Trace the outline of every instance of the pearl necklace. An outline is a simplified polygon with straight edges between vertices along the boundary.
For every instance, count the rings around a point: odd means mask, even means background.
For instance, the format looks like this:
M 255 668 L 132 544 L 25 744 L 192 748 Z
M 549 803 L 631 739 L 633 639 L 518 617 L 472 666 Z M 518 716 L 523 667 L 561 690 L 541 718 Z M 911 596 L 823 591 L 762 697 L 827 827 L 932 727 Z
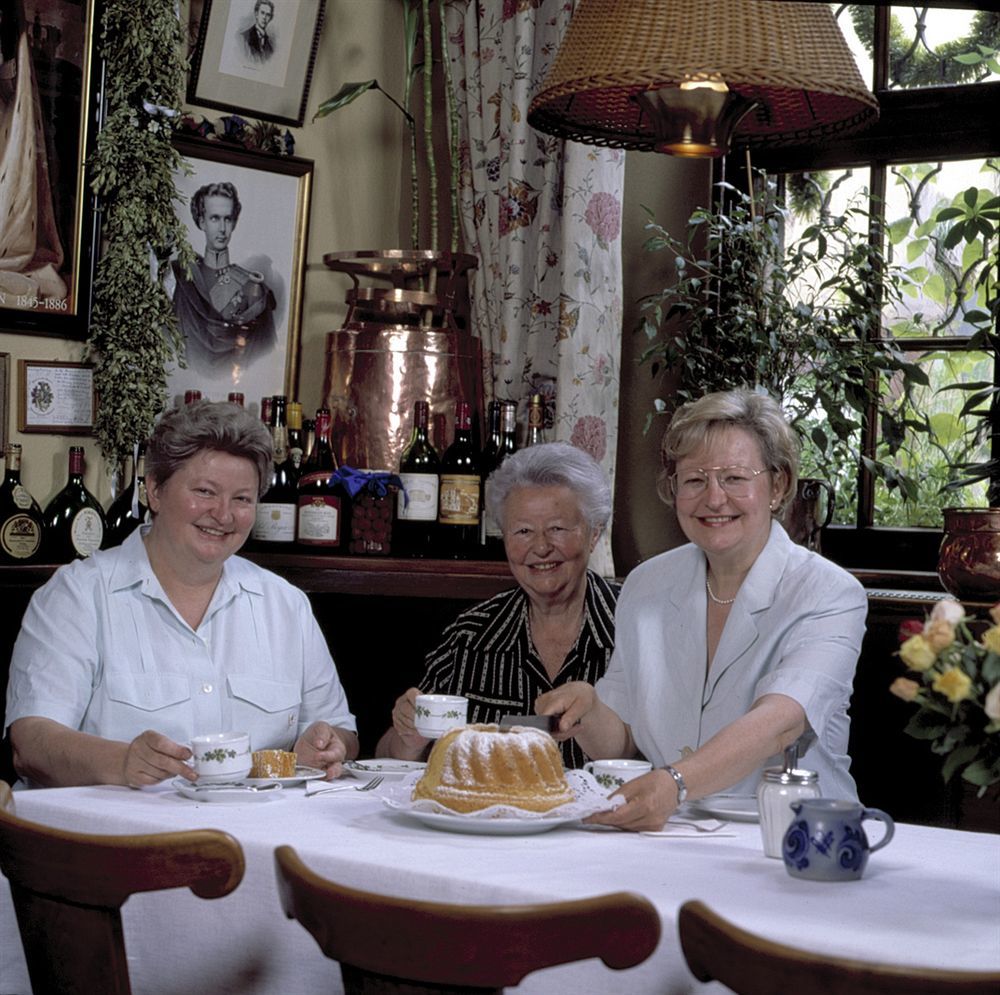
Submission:
M 716 596 L 712 590 L 709 579 L 706 576 L 706 586 L 707 592 L 711 601 L 720 606 L 727 606 L 733 604 L 736 599 L 735 597 L 728 599 L 721 599 Z

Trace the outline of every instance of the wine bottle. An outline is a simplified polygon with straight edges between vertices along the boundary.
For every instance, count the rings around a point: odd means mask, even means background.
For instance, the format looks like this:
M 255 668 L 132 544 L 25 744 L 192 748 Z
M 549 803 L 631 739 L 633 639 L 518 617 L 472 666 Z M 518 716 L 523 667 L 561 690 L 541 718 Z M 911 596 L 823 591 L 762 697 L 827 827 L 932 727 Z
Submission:
M 479 471 L 479 454 L 472 438 L 470 404 L 461 400 L 456 406 L 455 434 L 452 443 L 446 450 L 441 460 L 439 492 L 438 531 L 438 546 L 442 557 L 462 559 L 475 558 L 478 554 L 481 481 Z
M 483 496 L 483 509 L 481 530 L 483 553 L 486 558 L 502 560 L 505 556 L 501 524 L 493 519 L 487 510 L 491 487 L 490 476 L 503 462 L 510 455 L 516 451 L 516 405 L 514 401 L 505 400 L 496 402 L 498 410 L 497 415 L 499 424 L 496 443 L 490 445 L 484 453 L 482 464 Z
M 78 445 L 69 448 L 67 484 L 48 504 L 43 514 L 46 557 L 50 562 L 59 563 L 69 562 L 75 558 L 85 558 L 101 547 L 104 540 L 105 522 L 103 511 L 95 498 L 85 486 L 83 478 L 84 466 L 84 449 Z
M 243 407 L 245 406 L 245 395 L 241 392 L 230 392 L 228 395 L 228 399 L 229 403 L 233 403 Z
M 412 437 L 400 460 L 399 475 L 406 493 L 400 490 L 397 496 L 397 517 L 392 543 L 395 555 L 418 557 L 429 557 L 434 555 L 437 527 L 440 460 L 428 437 L 429 405 L 427 401 L 416 401 L 414 405 Z
M 289 551 L 294 547 L 298 509 L 298 493 L 296 475 L 289 452 L 286 413 L 287 398 L 283 395 L 277 395 L 272 398 L 271 411 L 271 429 L 273 445 L 273 461 L 270 485 L 256 506 L 255 522 L 251 535 L 253 547 L 260 551 Z
M 528 429 L 525 444 L 525 448 L 545 442 L 544 431 L 544 406 L 541 394 L 533 394 L 530 400 L 528 414 Z
M 331 476 L 338 468 L 331 442 L 332 415 L 328 407 L 317 410 L 315 422 L 316 434 L 314 450 L 298 482 L 297 497 L 298 508 L 297 529 L 297 542 L 300 547 L 311 552 L 334 553 L 344 550 L 349 532 L 347 518 L 349 511 L 349 501 L 346 490 L 337 482 L 331 482 Z
M 265 396 L 261 398 L 260 407 L 260 417 L 264 425 L 270 427 L 271 423 L 271 410 L 273 399 L 271 396 Z
M 304 467 L 307 462 L 311 459 L 315 448 L 315 421 L 312 419 L 303 419 L 302 434 L 303 448 L 301 465 Z
M 145 490 L 144 473 L 145 446 L 141 444 L 138 447 L 131 480 L 129 484 L 110 505 L 105 516 L 106 524 L 106 533 L 105 548 L 120 545 L 128 535 L 147 520 L 148 507 Z
M 202 391 L 195 389 L 189 389 L 185 391 L 184 398 L 184 404 L 190 404 L 202 400 Z
M 21 462 L 22 448 L 19 444 L 9 443 L 5 453 L 5 475 L 0 490 L 0 563 L 27 564 L 38 562 L 41 558 L 44 528 L 41 508 L 21 482 Z
M 303 415 L 301 402 L 289 401 L 287 408 L 288 444 L 289 455 L 297 478 L 301 470 L 304 452 L 302 428 Z

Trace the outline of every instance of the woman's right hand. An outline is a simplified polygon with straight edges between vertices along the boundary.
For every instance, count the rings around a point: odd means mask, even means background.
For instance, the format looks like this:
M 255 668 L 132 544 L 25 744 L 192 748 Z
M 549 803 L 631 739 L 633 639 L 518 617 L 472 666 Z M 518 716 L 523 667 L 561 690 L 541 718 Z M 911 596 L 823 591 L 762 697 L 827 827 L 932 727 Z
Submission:
M 583 681 L 569 682 L 539 696 L 535 703 L 535 712 L 540 715 L 553 715 L 559 717 L 558 727 L 551 734 L 559 742 L 572 738 L 579 730 L 580 723 L 594 708 L 598 701 L 593 685 Z
M 194 782 L 198 775 L 191 766 L 186 763 L 192 756 L 191 750 L 186 746 L 176 743 L 164 735 L 153 730 L 146 730 L 134 739 L 128 746 L 125 757 L 123 775 L 125 784 L 131 787 L 140 787 L 161 782 L 169 777 L 180 776 Z
M 421 692 L 419 688 L 411 687 L 396 700 L 392 712 L 393 728 L 402 744 L 409 751 L 415 751 L 415 755 L 420 755 L 431 741 L 420 734 L 415 727 L 415 704 L 416 698 Z

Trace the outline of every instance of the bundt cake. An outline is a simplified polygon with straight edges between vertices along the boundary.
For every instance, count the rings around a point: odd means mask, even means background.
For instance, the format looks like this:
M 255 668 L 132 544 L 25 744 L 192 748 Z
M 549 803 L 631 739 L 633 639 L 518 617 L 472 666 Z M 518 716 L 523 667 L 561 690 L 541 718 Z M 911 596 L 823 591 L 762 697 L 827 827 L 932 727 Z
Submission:
M 295 776 L 297 756 L 294 752 L 271 749 L 252 752 L 252 766 L 249 774 L 250 778 L 276 778 L 291 777 Z
M 469 813 L 497 805 L 506 805 L 534 812 L 545 812 L 575 800 L 567 781 L 560 752 L 551 736 L 538 729 L 518 726 L 502 728 L 494 724 L 474 724 L 450 730 L 436 742 L 431 751 L 425 772 L 413 789 L 412 800 L 430 799 L 455 812 Z

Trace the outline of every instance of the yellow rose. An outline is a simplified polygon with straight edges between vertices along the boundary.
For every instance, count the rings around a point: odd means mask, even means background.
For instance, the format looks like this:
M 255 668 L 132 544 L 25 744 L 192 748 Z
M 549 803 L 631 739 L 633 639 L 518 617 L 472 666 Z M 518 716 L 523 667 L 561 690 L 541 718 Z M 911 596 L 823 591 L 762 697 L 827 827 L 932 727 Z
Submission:
M 994 721 L 1000 721 L 1000 683 L 998 683 L 987 693 L 984 703 L 984 711 L 989 718 Z
M 907 678 L 899 677 L 894 680 L 889 689 L 891 693 L 905 701 L 912 702 L 916 698 L 921 686 L 919 683 Z
M 955 628 L 950 622 L 943 619 L 930 620 L 924 627 L 923 636 L 934 652 L 939 653 L 955 641 Z
M 917 671 L 925 671 L 931 667 L 935 661 L 937 655 L 924 636 L 919 634 L 910 637 L 902 643 L 899 652 L 900 657 L 910 669 Z
M 932 684 L 933 690 L 944 695 L 953 703 L 959 702 L 969 697 L 972 683 L 971 678 L 962 670 L 952 667 L 936 677 Z
M 1000 655 L 1000 623 L 986 630 L 983 635 L 982 640 L 983 645 L 989 650 Z

